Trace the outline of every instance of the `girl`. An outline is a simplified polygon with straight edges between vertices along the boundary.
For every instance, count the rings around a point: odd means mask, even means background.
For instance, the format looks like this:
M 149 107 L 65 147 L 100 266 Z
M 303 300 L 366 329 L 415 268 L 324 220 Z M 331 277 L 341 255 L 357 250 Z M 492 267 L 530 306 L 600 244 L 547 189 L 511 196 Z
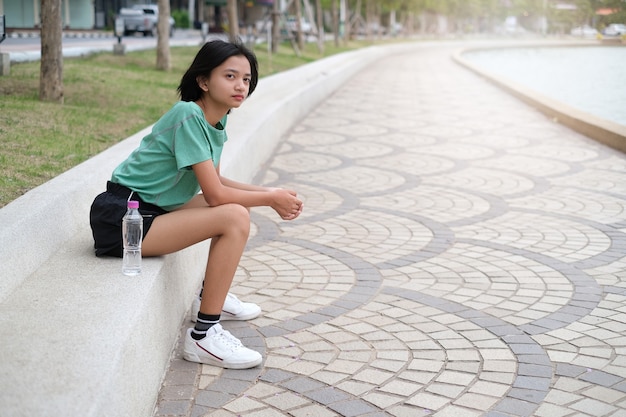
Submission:
M 104 193 L 97 196 L 91 208 L 90 219 L 97 256 L 122 256 L 121 223 L 129 199 L 138 200 L 144 220 L 143 256 L 159 256 L 180 250 L 210 238 L 211 243 L 195 327 L 188 329 L 184 345 L 184 358 L 194 362 L 217 365 L 226 368 L 245 369 L 259 365 L 263 360 L 259 353 L 246 347 L 219 324 L 223 309 L 225 318 L 243 320 L 257 317 L 261 309 L 253 303 L 243 303 L 228 292 L 248 238 L 250 224 L 249 207 L 271 206 L 283 220 L 294 220 L 302 212 L 302 202 L 292 190 L 254 186 L 233 181 L 220 175 L 220 157 L 227 138 L 225 130 L 228 114 L 232 108 L 238 108 L 255 89 L 258 79 L 258 66 L 255 54 L 237 42 L 211 41 L 203 46 L 182 78 L 178 90 L 181 100 L 157 122 L 135 151 L 115 169 Z

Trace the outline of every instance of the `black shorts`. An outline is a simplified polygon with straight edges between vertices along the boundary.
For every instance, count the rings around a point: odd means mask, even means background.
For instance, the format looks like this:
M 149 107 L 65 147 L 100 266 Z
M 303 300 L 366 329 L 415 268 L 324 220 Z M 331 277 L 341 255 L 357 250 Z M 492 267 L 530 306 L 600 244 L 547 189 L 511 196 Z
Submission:
M 143 202 L 139 196 L 128 188 L 118 184 L 109 181 L 107 184 L 107 191 L 97 196 L 92 204 L 90 212 L 90 223 L 94 240 L 95 256 L 111 256 L 122 257 L 123 250 L 122 243 L 122 219 L 127 210 L 127 202 L 129 199 L 139 201 L 139 210 L 144 219 L 143 232 L 143 236 L 145 237 L 154 219 L 159 215 L 167 213 L 167 211 L 155 205 Z

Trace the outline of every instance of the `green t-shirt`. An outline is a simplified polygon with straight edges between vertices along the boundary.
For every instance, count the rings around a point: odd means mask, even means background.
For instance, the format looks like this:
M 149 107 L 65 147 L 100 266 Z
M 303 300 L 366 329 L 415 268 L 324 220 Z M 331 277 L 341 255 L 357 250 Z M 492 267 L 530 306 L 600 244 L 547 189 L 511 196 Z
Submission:
M 196 103 L 182 101 L 175 104 L 154 126 L 150 134 L 144 137 L 136 150 L 113 171 L 111 181 L 125 186 L 138 193 L 143 201 L 156 205 L 168 211 L 175 209 L 185 204 L 200 191 L 200 187 L 191 165 L 209 160 L 217 167 L 221 157 L 223 146 L 227 139 L 225 130 L 227 115 L 214 128 L 206 120 L 202 110 Z

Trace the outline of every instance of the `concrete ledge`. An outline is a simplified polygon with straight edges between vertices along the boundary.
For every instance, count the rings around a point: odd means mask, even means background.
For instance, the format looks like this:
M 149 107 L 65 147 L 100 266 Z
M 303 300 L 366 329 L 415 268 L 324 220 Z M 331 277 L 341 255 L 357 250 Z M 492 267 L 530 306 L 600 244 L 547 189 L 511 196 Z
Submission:
M 544 95 L 510 79 L 492 73 L 479 66 L 473 64 L 461 56 L 465 52 L 488 49 L 493 49 L 517 47 L 547 47 L 574 46 L 589 47 L 590 43 L 576 44 L 544 44 L 526 44 L 518 46 L 504 45 L 466 49 L 459 51 L 453 55 L 453 59 L 458 63 L 476 73 L 525 102 L 541 111 L 549 117 L 562 124 L 597 141 L 620 151 L 626 152 L 626 126 L 595 116 Z
M 92 39 L 115 38 L 113 31 L 104 31 L 85 29 L 84 30 L 78 29 L 64 29 L 62 32 L 62 38 L 85 38 Z M 19 39 L 22 38 L 41 38 L 41 30 L 37 29 L 19 28 L 7 30 L 7 37 Z
M 0 405 L 3 416 L 148 417 L 152 415 L 162 379 L 183 318 L 202 279 L 208 243 L 203 243 L 172 255 L 145 260 L 143 274 L 136 278 L 122 276 L 120 259 L 98 259 L 93 254 L 88 218 L 89 207 L 94 197 L 103 190 L 112 169 L 135 148 L 151 126 L 30 192 L 0 210 L 0 341 Z M 416 46 L 406 45 L 375 47 L 336 56 L 262 80 L 257 91 L 243 107 L 233 112 L 228 124 L 229 140 L 222 164 L 223 174 L 242 181 L 250 181 L 269 157 L 293 123 L 304 116 L 346 79 L 375 59 Z

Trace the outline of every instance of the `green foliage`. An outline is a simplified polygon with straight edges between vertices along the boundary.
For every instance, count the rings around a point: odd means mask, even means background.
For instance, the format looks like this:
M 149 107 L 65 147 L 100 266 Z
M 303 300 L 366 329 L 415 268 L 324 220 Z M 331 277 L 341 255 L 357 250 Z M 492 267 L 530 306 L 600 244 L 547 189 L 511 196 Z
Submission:
M 191 26 L 188 10 L 176 9 L 171 12 L 171 17 L 175 20 L 175 24 L 177 28 L 182 28 L 184 29 L 192 27 Z

